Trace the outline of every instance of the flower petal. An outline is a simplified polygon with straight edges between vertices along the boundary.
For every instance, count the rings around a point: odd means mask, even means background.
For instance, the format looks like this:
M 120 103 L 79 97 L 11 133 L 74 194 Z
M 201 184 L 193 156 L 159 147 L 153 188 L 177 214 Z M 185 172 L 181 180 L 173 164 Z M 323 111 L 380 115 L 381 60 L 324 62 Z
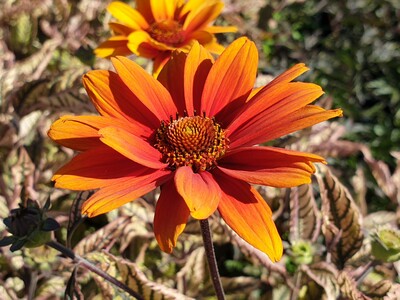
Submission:
M 127 46 L 130 50 L 134 54 L 148 58 L 155 58 L 160 54 L 160 50 L 163 51 L 168 48 L 164 47 L 162 44 L 154 42 L 154 41 L 147 32 L 141 31 L 136 31 L 129 34 Z
M 175 116 L 177 109 L 168 91 L 155 79 L 141 67 L 127 58 L 123 57 L 112 58 L 113 64 L 122 80 L 129 88 L 136 97 L 152 112 L 157 116 L 159 120 L 168 120 L 171 116 Z
M 311 162 L 324 162 L 323 158 L 317 155 L 272 147 L 244 147 L 234 151 L 230 152 L 219 161 L 219 169 L 226 174 L 232 177 L 251 183 L 282 188 L 298 186 L 302 184 L 311 183 L 311 175 L 315 172 L 315 168 Z
M 186 226 L 187 221 L 190 215 L 190 212 L 183 198 L 177 192 L 173 181 L 171 180 L 163 185 L 161 188 L 161 193 L 156 205 L 154 220 L 154 233 L 161 250 L 168 253 L 171 253 L 176 244 L 178 238 Z M 171 209 L 173 209 L 173 213 L 171 213 Z
M 130 178 L 130 177 L 125 178 L 123 177 L 111 185 L 102 188 L 82 204 L 82 214 L 87 214 L 90 218 L 108 212 L 136 199 L 141 196 L 153 190 L 157 187 L 163 184 L 169 180 L 171 180 L 172 174 L 170 171 L 158 170 L 153 170 L 152 172 L 139 177 Z
M 177 8 L 177 5 L 182 1 L 178 0 L 170 0 L 166 1 L 154 0 L 150 0 L 150 2 L 152 13 L 156 22 L 158 22 L 166 20 L 172 20 L 174 19 L 174 15 Z
M 95 55 L 99 57 L 105 58 L 118 55 L 127 55 L 132 54 L 130 50 L 127 46 L 128 42 L 128 38 L 125 36 L 115 36 L 111 37 L 107 40 L 99 45 L 94 51 Z
M 283 252 L 283 247 L 281 239 L 272 218 L 272 214 L 268 205 L 258 192 L 248 184 L 244 182 L 216 172 L 213 174 L 220 186 L 222 191 L 222 197 L 218 207 L 219 213 L 224 220 L 240 237 L 253 246 L 268 255 L 270 259 L 274 262 L 278 261 L 281 257 Z
M 100 137 L 98 130 L 104 127 L 110 126 L 110 124 L 116 125 L 122 127 L 127 126 L 131 127 L 131 124 L 127 123 L 122 120 L 100 116 L 63 116 L 52 124 L 48 132 L 48 136 L 59 144 L 75 150 L 83 151 L 103 145 L 99 139 Z M 137 134 L 143 133 L 143 129 L 139 128 Z M 132 125 L 132 129 L 137 128 Z
M 233 148 L 241 146 L 247 146 L 261 143 L 272 140 L 276 138 L 281 137 L 296 131 L 306 128 L 335 117 L 340 117 L 344 114 L 341 109 L 330 110 L 326 110 L 318 106 L 308 105 L 288 115 L 282 115 L 280 119 L 276 117 L 270 120 L 271 124 L 255 124 L 252 126 L 246 127 L 247 131 L 235 132 L 235 136 L 230 137 L 231 141 L 230 146 Z M 246 132 L 253 132 L 249 130 L 257 130 L 257 134 L 249 134 Z
M 110 71 L 100 70 L 95 71 L 91 71 L 83 76 L 83 84 L 91 100 L 99 113 L 104 116 L 113 117 L 117 119 L 124 119 L 135 123 L 139 122 L 144 131 L 157 128 L 160 123 L 157 117 L 149 110 L 141 102 L 130 90 L 116 73 Z
M 213 34 L 218 33 L 222 33 L 237 32 L 237 30 L 238 30 L 236 26 L 210 26 L 203 29 L 206 30 L 208 32 Z
M 208 0 L 203 2 L 203 4 L 199 6 L 195 9 L 191 10 L 188 14 L 183 25 L 183 29 L 188 33 L 189 33 L 204 29 L 207 25 L 216 19 L 221 12 L 223 8 L 224 4 L 219 1 L 212 1 Z
M 212 34 L 206 31 L 196 31 L 186 38 L 189 40 L 195 40 L 197 41 L 205 48 L 210 52 L 220 55 L 225 49 L 225 47 L 219 44 L 217 41 L 216 37 Z
M 117 35 L 121 35 L 127 37 L 131 32 L 132 34 L 132 28 L 128 26 L 124 25 L 120 23 L 113 22 L 109 22 L 109 24 L 108 24 L 111 30 Z
M 153 74 L 154 78 L 157 78 L 158 75 L 164 67 L 171 57 L 171 52 L 169 51 L 162 51 L 164 52 L 159 52 L 159 53 L 153 60 Z M 175 100 L 176 99 L 172 97 L 176 106 L 178 106 L 178 105 Z
M 153 170 L 132 161 L 128 159 L 114 150 L 104 145 L 84 152 L 77 155 L 68 163 L 58 170 L 52 178 L 55 183 L 55 187 L 76 190 L 87 190 L 96 189 L 112 185 L 116 182 L 119 182 L 121 178 L 130 178 L 130 180 L 135 181 L 137 177 L 152 173 Z
M 275 85 L 266 94 L 263 89 L 257 93 L 254 98 L 249 101 L 242 112 L 233 121 L 227 128 L 232 148 L 241 145 L 253 145 L 254 141 L 263 142 L 268 141 L 268 131 L 292 113 L 304 107 L 319 97 L 323 94 L 321 87 L 311 83 L 294 82 Z
M 150 168 L 158 169 L 165 168 L 166 164 L 162 163 L 161 160 L 162 156 L 160 152 L 149 144 L 148 142 L 136 136 L 130 132 L 124 129 L 110 126 L 99 130 L 99 134 L 101 135 L 100 140 L 105 144 L 112 148 L 129 159 Z
M 257 65 L 258 59 L 257 50 L 254 43 L 245 38 L 239 38 L 230 45 L 225 50 L 213 65 L 206 80 L 202 97 L 202 107 L 201 111 L 205 111 L 207 116 L 213 117 L 223 109 L 230 111 L 233 101 L 241 103 L 246 100 L 253 87 L 257 71 Z
M 135 1 L 136 5 L 136 10 L 147 20 L 148 24 L 152 24 L 155 21 L 152 13 L 151 8 L 150 1 L 148 0 L 137 0 Z
M 107 9 L 113 16 L 124 24 L 136 30 L 147 29 L 149 25 L 140 13 L 127 4 L 119 1 L 114 1 L 108 5 Z
M 206 219 L 216 210 L 221 196 L 220 189 L 210 173 L 206 172 L 194 173 L 191 168 L 192 167 L 184 166 L 178 168 L 175 172 L 175 185 L 178 192 L 185 201 L 190 211 L 191 216 L 196 219 Z

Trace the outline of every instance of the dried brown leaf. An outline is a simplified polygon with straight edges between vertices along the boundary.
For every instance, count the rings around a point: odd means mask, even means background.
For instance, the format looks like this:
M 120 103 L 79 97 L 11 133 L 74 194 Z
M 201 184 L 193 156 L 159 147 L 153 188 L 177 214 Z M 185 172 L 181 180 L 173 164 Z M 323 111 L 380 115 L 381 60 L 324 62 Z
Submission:
M 104 251 L 102 252 L 93 252 L 88 254 L 86 258 L 93 262 L 99 263 L 99 267 L 110 275 L 116 278 L 145 299 L 180 299 L 184 300 L 189 299 L 194 299 L 181 294 L 176 290 L 161 284 L 150 281 L 134 262 L 118 257 L 116 257 Z M 119 296 L 124 298 L 126 294 L 102 278 L 95 276 L 95 279 L 102 291 L 105 299 L 114 299 Z
M 323 288 L 327 300 L 334 300 L 338 298 L 339 292 L 339 287 L 336 280 L 338 272 L 334 266 L 325 262 L 320 262 L 310 266 L 306 265 L 301 265 L 301 271 L 305 273 L 308 277 L 322 288 Z
M 348 259 L 352 257 L 361 247 L 363 242 L 362 223 L 361 214 L 350 194 L 341 182 L 330 171 L 326 166 L 320 167 L 317 177 L 320 186 L 322 201 L 322 209 L 324 216 L 322 229 L 327 245 L 328 251 L 332 256 L 332 261 L 341 269 Z
M 363 300 L 372 299 L 360 292 L 357 287 L 357 283 L 355 281 L 348 272 L 344 271 L 340 271 L 338 276 L 337 281 L 340 287 L 340 290 L 342 294 L 346 299 L 353 300 Z
M 319 233 L 318 226 L 320 221 L 318 211 L 313 194 L 311 185 L 303 185 L 291 189 L 290 194 L 290 238 L 291 242 L 293 242 L 301 239 L 305 240 L 310 239 L 315 240 Z

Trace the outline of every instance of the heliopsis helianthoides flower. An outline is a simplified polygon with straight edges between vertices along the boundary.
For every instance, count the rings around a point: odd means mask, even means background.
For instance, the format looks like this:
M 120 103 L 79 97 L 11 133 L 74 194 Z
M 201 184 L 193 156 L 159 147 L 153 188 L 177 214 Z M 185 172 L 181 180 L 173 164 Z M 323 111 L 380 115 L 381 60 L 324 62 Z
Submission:
M 169 58 L 173 50 L 178 49 L 187 52 L 195 40 L 213 53 L 220 54 L 224 48 L 216 41 L 215 33 L 236 32 L 236 27 L 209 26 L 216 19 L 222 10 L 224 4 L 219 0 L 136 0 L 136 10 L 123 2 L 112 2 L 108 7 L 108 11 L 119 21 L 108 23 L 115 34 L 111 38 L 99 45 L 95 52 L 98 57 L 105 57 L 134 54 L 154 60 L 153 70 L 156 75 Z
M 172 251 L 190 216 L 196 219 L 206 219 L 217 210 L 226 223 L 241 237 L 253 246 L 266 253 L 275 262 L 282 256 L 282 242 L 272 219 L 271 210 L 263 198 L 251 184 L 279 187 L 291 187 L 310 182 L 311 174 L 315 171 L 314 162 L 324 162 L 323 158 L 317 155 L 278 148 L 258 145 L 271 140 L 342 114 L 341 110 L 328 110 L 309 104 L 324 93 L 316 84 L 291 81 L 308 70 L 303 64 L 297 64 L 261 89 L 253 90 L 257 71 L 258 55 L 255 44 L 244 37 L 232 42 L 215 62 L 206 49 L 196 43 L 188 53 L 176 52 L 162 70 L 157 79 L 148 74 L 137 64 L 122 56 L 111 59 L 117 73 L 101 70 L 92 71 L 83 76 L 84 85 L 100 116 L 63 116 L 50 127 L 49 136 L 58 143 L 81 152 L 54 174 L 55 187 L 76 190 L 99 189 L 82 205 L 82 213 L 91 217 L 108 212 L 151 191 L 157 187 L 161 188 L 154 215 L 154 232 L 161 249 L 166 252 Z

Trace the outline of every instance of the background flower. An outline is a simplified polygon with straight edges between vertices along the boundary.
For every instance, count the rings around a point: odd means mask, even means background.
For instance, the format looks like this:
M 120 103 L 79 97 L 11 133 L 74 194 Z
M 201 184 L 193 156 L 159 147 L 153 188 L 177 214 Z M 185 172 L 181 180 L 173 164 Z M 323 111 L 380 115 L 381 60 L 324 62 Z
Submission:
M 121 55 L 127 55 L 132 53 L 154 60 L 153 72 L 157 73 L 170 57 L 172 50 L 178 49 L 187 52 L 195 40 L 214 53 L 219 54 L 225 49 L 216 40 L 215 33 L 230 32 L 236 31 L 236 27 L 209 26 L 216 19 L 222 10 L 224 4 L 218 0 L 199 1 L 195 0 L 163 0 L 159 1 L 137 0 L 135 9 L 125 3 L 117 1 L 110 4 L 107 10 L 119 21 L 109 23 L 110 28 L 114 31 L 115 35 L 98 46 L 95 52 L 97 56 L 106 57 Z
M 310 176 L 315 170 L 312 162 L 325 162 L 321 156 L 265 146 L 253 146 L 342 114 L 341 110 L 328 111 L 309 104 L 323 93 L 320 87 L 312 83 L 290 82 L 308 69 L 302 64 L 298 64 L 278 77 L 265 87 L 253 91 L 258 62 L 255 44 L 246 38 L 240 38 L 230 45 L 214 63 L 208 51 L 196 43 L 188 54 L 176 53 L 161 72 L 158 81 L 129 59 L 120 56 L 112 60 L 117 73 L 109 71 L 91 71 L 83 77 L 84 85 L 100 116 L 65 116 L 53 124 L 48 135 L 58 143 L 82 152 L 55 174 L 56 187 L 77 190 L 100 189 L 83 204 L 82 212 L 90 217 L 108 212 L 160 186 L 161 194 L 158 200 L 154 220 L 154 232 L 162 251 L 171 252 L 189 217 L 206 219 L 217 210 L 228 225 L 245 240 L 268 255 L 274 261 L 279 260 L 282 254 L 282 243 L 273 221 L 271 211 L 265 201 L 251 184 L 258 184 L 280 187 L 290 187 L 310 182 Z

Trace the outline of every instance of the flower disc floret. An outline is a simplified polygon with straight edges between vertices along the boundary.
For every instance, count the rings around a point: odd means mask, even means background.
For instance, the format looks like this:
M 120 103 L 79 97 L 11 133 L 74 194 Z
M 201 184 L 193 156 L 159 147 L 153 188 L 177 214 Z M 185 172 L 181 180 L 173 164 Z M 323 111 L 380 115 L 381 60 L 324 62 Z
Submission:
M 225 136 L 225 132 L 215 120 L 207 117 L 195 116 L 191 117 L 178 117 L 175 121 L 171 118 L 168 122 L 162 121 L 160 126 L 156 133 L 156 142 L 154 146 L 163 154 L 162 160 L 166 163 L 168 163 L 171 170 L 175 170 L 181 166 L 190 166 L 196 173 L 212 169 L 216 166 L 217 162 L 226 152 L 229 142 Z
M 153 23 L 149 28 L 148 32 L 152 38 L 161 43 L 163 43 L 172 47 L 179 47 L 184 40 L 184 33 L 182 27 L 182 25 L 177 22 L 173 20 L 163 20 L 165 21 L 157 22 Z

